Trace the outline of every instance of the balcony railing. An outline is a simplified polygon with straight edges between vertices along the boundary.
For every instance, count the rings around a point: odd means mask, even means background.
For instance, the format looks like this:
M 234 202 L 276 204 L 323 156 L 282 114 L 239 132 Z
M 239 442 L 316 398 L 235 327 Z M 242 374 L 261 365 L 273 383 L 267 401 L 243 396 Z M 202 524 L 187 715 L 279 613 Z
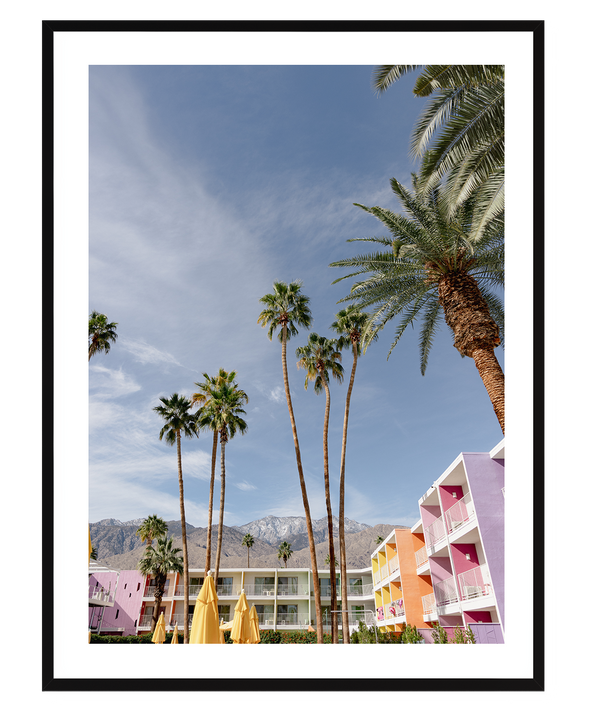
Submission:
M 291 584 L 286 585 L 277 585 L 277 596 L 308 596 L 309 590 L 307 584 Z
M 189 585 L 189 597 L 197 597 L 202 587 L 201 585 Z M 184 588 L 183 584 L 179 584 L 174 591 L 174 596 L 179 597 L 184 597 Z
M 379 570 L 373 572 L 373 580 L 374 584 L 376 584 L 380 582 L 382 578 Z
M 243 588 L 247 597 L 264 597 L 274 597 L 276 593 L 276 585 L 252 584 L 244 584 Z
M 144 593 L 144 599 L 149 597 L 154 598 L 154 594 L 156 590 L 156 586 L 152 585 L 148 585 L 150 586 L 146 586 Z M 167 585 L 164 590 L 163 594 L 163 598 L 166 597 L 170 597 L 172 594 L 171 590 L 173 590 L 171 586 Z
M 387 563 L 381 567 L 380 570 L 380 579 L 382 580 L 389 576 L 389 564 Z
M 437 606 L 442 606 L 452 604 L 458 602 L 458 597 L 453 576 L 434 585 L 434 593 Z
M 394 555 L 389 561 L 389 574 L 392 574 L 399 569 L 399 559 L 397 555 Z
M 447 510 L 445 511 L 446 525 L 449 534 L 456 530 L 469 521 L 474 516 L 474 508 L 472 499 L 470 493 L 468 493 Z
M 430 615 L 437 612 L 436 605 L 435 596 L 433 592 L 429 594 L 422 597 L 423 616 Z
M 291 625 L 296 626 L 302 626 L 310 624 L 308 613 L 278 613 L 276 616 L 277 626 L 287 626 Z M 325 625 L 325 618 L 324 623 Z
M 89 588 L 89 600 L 106 604 L 113 604 L 115 600 L 115 589 L 107 589 L 101 586 L 95 586 Z
M 444 525 L 443 518 L 440 516 L 424 530 L 426 546 L 431 549 L 439 540 L 445 537 Z
M 403 600 L 399 599 L 389 604 L 384 605 L 384 615 L 385 619 L 393 619 L 405 616 L 405 610 Z
M 426 564 L 427 564 L 428 560 L 427 548 L 424 545 L 422 548 L 415 552 L 415 557 L 417 569 Z
M 362 596 L 371 596 L 373 592 L 373 585 L 369 583 L 362 585 L 348 585 L 347 590 L 347 594 L 349 597 Z
M 458 582 L 462 600 L 468 600 L 489 595 L 493 592 L 490 579 L 487 570 L 484 566 L 479 566 L 458 575 Z

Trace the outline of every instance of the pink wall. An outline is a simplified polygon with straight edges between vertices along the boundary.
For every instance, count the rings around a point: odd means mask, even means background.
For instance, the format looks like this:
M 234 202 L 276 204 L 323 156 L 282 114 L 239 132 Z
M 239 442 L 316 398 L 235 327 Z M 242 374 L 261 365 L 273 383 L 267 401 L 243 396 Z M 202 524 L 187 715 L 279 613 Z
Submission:
M 444 512 L 464 497 L 462 486 L 458 485 L 456 486 L 440 486 L 439 489 L 442 508 Z M 457 497 L 455 499 L 451 493 L 455 492 Z
M 482 622 L 485 623 L 492 623 L 491 613 L 487 611 L 472 611 L 466 612 L 465 610 L 464 615 L 465 624 Z
M 128 635 L 136 634 L 136 625 L 140 615 L 145 583 L 145 578 L 136 570 L 120 571 L 118 579 L 114 606 L 105 608 L 101 631 L 113 634 Z M 100 572 L 90 575 L 90 586 L 94 586 L 97 582 L 108 590 L 109 583 L 114 588 L 117 577 L 117 573 L 109 572 Z M 123 627 L 122 631 L 114 630 Z
M 423 523 L 423 527 L 426 528 L 434 522 L 441 514 L 441 510 L 439 505 L 435 505 L 427 506 L 421 505 L 420 510 Z

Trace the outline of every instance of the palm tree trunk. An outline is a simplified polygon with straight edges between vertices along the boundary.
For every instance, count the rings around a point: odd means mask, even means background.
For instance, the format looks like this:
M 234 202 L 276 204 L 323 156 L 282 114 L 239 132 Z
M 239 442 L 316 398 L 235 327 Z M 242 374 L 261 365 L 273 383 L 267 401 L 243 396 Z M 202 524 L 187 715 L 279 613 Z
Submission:
M 492 403 L 496 415 L 503 433 L 505 432 L 504 380 L 504 375 L 493 349 L 494 348 L 479 348 L 472 351 L 472 357 Z
M 499 328 L 490 315 L 489 308 L 474 277 L 465 272 L 456 272 L 444 275 L 438 280 L 438 292 L 440 303 L 444 311 L 445 318 L 454 335 L 454 345 L 460 353 L 473 358 L 488 393 L 498 420 L 504 434 L 504 378 L 502 370 L 494 354 L 494 348 L 500 344 Z
M 346 400 L 343 429 L 341 462 L 340 471 L 340 492 L 339 525 L 340 564 L 341 582 L 342 624 L 343 640 L 344 644 L 350 644 L 349 620 L 348 611 L 347 584 L 345 540 L 345 463 L 350 402 L 355 377 L 358 355 L 357 344 L 353 340 L 353 363 Z
M 162 599 L 164 592 L 164 587 L 166 579 L 160 583 L 157 576 L 157 583 L 156 588 L 154 594 L 155 599 L 153 612 L 151 626 L 151 632 L 153 633 L 156 627 L 157 622 L 159 618 L 160 610 Z
M 326 394 L 326 402 L 323 435 L 324 474 L 325 493 L 328 527 L 329 554 L 330 560 L 331 607 L 332 644 L 338 644 L 338 624 L 337 601 L 336 576 L 335 553 L 333 529 L 333 519 L 331 505 L 329 479 L 328 450 L 328 430 L 330 407 L 330 392 L 324 375 L 321 372 L 321 378 Z
M 183 563 L 184 567 L 183 577 L 184 579 L 184 644 L 189 644 L 189 627 L 188 622 L 189 600 L 189 578 L 186 528 L 184 498 L 181 453 L 181 444 L 180 431 L 177 431 L 177 453 L 178 461 L 179 483 L 180 507 L 182 530 Z
M 315 601 L 317 644 L 323 644 L 323 626 L 321 610 L 320 585 L 319 584 L 318 569 L 312 524 L 308 499 L 304 478 L 295 420 L 292 405 L 288 379 L 286 346 L 287 342 L 287 325 L 283 325 L 282 354 L 282 364 L 285 392 L 291 423 L 303 503 L 305 511 L 306 520 L 314 588 Z
M 204 577 L 206 577 L 211 566 L 212 517 L 213 513 L 213 502 L 216 462 L 216 458 L 218 442 L 218 431 L 213 431 L 213 442 L 211 466 L 211 475 L 208 514 L 207 543 Z
M 222 545 L 222 538 L 224 518 L 225 492 L 225 448 L 226 440 L 224 440 L 224 434 L 221 432 L 221 482 L 220 505 L 218 531 L 217 551 L 215 563 L 215 586 L 216 588 L 219 572 L 221 551 Z

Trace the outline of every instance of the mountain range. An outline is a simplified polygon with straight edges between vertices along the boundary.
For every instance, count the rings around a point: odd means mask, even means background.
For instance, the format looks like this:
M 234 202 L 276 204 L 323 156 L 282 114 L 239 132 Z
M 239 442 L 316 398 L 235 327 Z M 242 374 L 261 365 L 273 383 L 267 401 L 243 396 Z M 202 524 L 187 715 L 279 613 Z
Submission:
M 242 541 L 244 534 L 249 533 L 256 539 L 250 551 L 250 567 L 284 567 L 277 557 L 278 548 L 282 541 L 286 541 L 292 546 L 293 554 L 288 561 L 288 567 L 310 567 L 310 557 L 305 517 L 267 517 L 239 526 L 224 526 L 221 556 L 221 569 L 247 566 L 248 552 Z M 123 522 L 116 519 L 106 519 L 90 524 L 91 539 L 100 564 L 117 569 L 135 569 L 146 547 L 135 533 L 144 519 L 140 518 Z M 376 546 L 377 536 L 385 537 L 395 528 L 408 527 L 383 524 L 370 526 L 345 518 L 346 548 L 346 562 L 348 568 L 370 568 L 370 557 Z M 191 568 L 204 568 L 206 555 L 207 529 L 195 527 L 186 522 L 189 564 Z M 328 546 L 327 517 L 312 522 L 318 567 L 326 568 L 325 559 L 329 552 Z M 166 521 L 175 548 L 182 546 L 180 521 Z M 212 533 L 212 567 L 215 559 L 218 526 L 214 525 Z M 335 554 L 339 556 L 338 531 L 338 519 L 334 517 Z

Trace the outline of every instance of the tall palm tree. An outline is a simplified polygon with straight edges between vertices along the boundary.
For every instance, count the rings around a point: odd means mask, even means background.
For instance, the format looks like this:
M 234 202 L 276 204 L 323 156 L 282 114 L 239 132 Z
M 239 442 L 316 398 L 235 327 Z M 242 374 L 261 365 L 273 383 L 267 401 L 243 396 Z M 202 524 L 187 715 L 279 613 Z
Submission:
M 459 205 L 475 192 L 480 194 L 477 210 L 477 222 L 482 225 L 504 210 L 504 92 L 505 78 L 504 65 L 390 65 L 376 67 L 373 79 L 375 89 L 381 93 L 406 73 L 423 67 L 412 92 L 419 97 L 432 97 L 416 124 L 411 139 L 411 155 L 423 158 L 420 173 L 423 183 L 422 188 L 426 193 L 441 177 L 446 177 L 446 201 L 452 215 Z
M 218 431 L 213 429 L 213 439 L 211 463 L 211 475 L 209 491 L 208 521 L 207 534 L 207 543 L 204 576 L 206 577 L 211 566 L 212 536 L 212 522 L 214 489 L 218 443 Z M 226 383 L 233 384 L 237 372 L 226 372 L 223 368 L 219 368 L 217 376 L 212 377 L 204 373 L 204 382 L 194 384 L 201 390 L 192 394 L 192 405 L 198 405 L 202 406 L 210 399 L 210 390 Z
M 155 600 L 151 627 L 151 631 L 154 631 L 159 616 L 162 599 L 164 593 L 167 576 L 171 571 L 182 575 L 184 568 L 182 560 L 178 554 L 182 549 L 173 547 L 173 537 L 159 536 L 155 547 L 151 544 L 147 547 L 144 555 L 138 563 L 137 568 L 144 576 L 153 575 L 156 581 L 154 596 Z M 184 623 L 187 625 L 187 618 Z
M 282 367 L 285 393 L 291 424 L 302 497 L 305 512 L 315 596 L 317 643 L 323 644 L 323 625 L 322 621 L 318 570 L 310 510 L 304 477 L 298 438 L 289 385 L 287 365 L 287 343 L 289 338 L 298 334 L 298 327 L 308 329 L 313 321 L 309 307 L 309 298 L 301 293 L 302 282 L 296 281 L 289 284 L 275 281 L 273 287 L 273 293 L 264 295 L 260 300 L 264 307 L 259 316 L 257 323 L 264 327 L 268 327 L 268 337 L 271 341 L 275 332 L 282 346 Z
M 219 571 L 223 532 L 225 495 L 225 447 L 227 443 L 237 432 L 244 434 L 247 430 L 247 425 L 242 416 L 246 413 L 241 407 L 242 403 L 247 403 L 247 395 L 234 384 L 223 383 L 220 387 L 209 390 L 210 394 L 198 418 L 198 426 L 202 428 L 217 431 L 220 439 L 221 473 L 221 489 L 217 547 L 214 579 L 217 583 Z
M 115 342 L 118 337 L 116 331 L 117 323 L 109 323 L 106 315 L 93 311 L 89 317 L 89 331 L 88 362 L 92 356 L 99 352 L 109 353 L 111 347 L 110 344 Z
M 325 412 L 323 432 L 323 450 L 325 495 L 328 525 L 331 589 L 331 606 L 337 606 L 333 521 L 331 505 L 329 478 L 328 441 L 328 433 L 330 406 L 329 375 L 341 383 L 343 379 L 343 368 L 340 362 L 341 354 L 337 349 L 335 339 L 328 339 L 312 332 L 309 337 L 309 343 L 305 346 L 297 349 L 298 367 L 306 370 L 305 389 L 308 388 L 309 381 L 314 381 L 314 390 L 318 394 L 324 390 L 326 397 Z M 337 625 L 337 612 L 332 612 L 332 635 L 338 636 Z M 338 643 L 336 638 L 331 644 Z
M 164 421 L 164 425 L 161 430 L 159 436 L 160 441 L 164 438 L 168 445 L 176 444 L 177 450 L 180 508 L 182 532 L 184 593 L 184 613 L 186 617 L 184 625 L 184 645 L 189 643 L 189 628 L 187 619 L 189 604 L 189 570 L 187 544 L 182 467 L 181 452 L 181 435 L 190 438 L 198 436 L 197 419 L 197 414 L 190 413 L 192 403 L 185 397 L 174 393 L 170 398 L 160 397 L 161 405 L 153 409 Z
M 136 533 L 140 538 L 142 542 L 146 542 L 148 548 L 151 546 L 154 539 L 156 538 L 165 536 L 168 531 L 168 527 L 165 521 L 156 515 L 152 515 L 145 519 L 140 525 Z
M 284 561 L 284 567 L 287 568 L 287 562 L 291 557 L 293 553 L 292 547 L 287 541 L 283 541 L 280 545 L 278 551 L 277 558 Z
M 331 327 L 339 336 L 337 343 L 338 350 L 351 347 L 353 354 L 353 362 L 346 399 L 343 428 L 340 470 L 339 530 L 340 571 L 341 587 L 342 619 L 342 630 L 344 644 L 350 644 L 350 636 L 348 616 L 347 583 L 345 539 L 345 468 L 348 424 L 350 403 L 355 377 L 358 357 L 361 353 L 361 341 L 364 330 L 369 320 L 368 314 L 359 310 L 355 305 L 351 304 L 337 313 L 336 318 Z
M 250 550 L 253 547 L 254 543 L 254 537 L 249 533 L 247 533 L 244 537 L 242 541 L 242 545 L 246 547 L 247 547 L 248 559 L 247 567 L 249 568 L 250 566 L 250 562 L 249 558 Z
M 494 351 L 503 341 L 503 305 L 493 290 L 503 285 L 504 231 L 503 216 L 489 222 L 481 235 L 474 237 L 471 230 L 476 196 L 462 204 L 451 221 L 439 201 L 439 186 L 434 187 L 425 197 L 417 195 L 417 178 L 413 176 L 413 193 L 392 179 L 392 189 L 401 201 L 407 217 L 378 207 L 357 205 L 382 221 L 393 237 L 360 239 L 378 244 L 383 248 L 378 252 L 336 262 L 330 265 L 355 269 L 352 273 L 333 282 L 365 274 L 369 276 L 353 284 L 350 295 L 340 301 L 355 301 L 360 309 L 374 305 L 362 342 L 366 346 L 388 321 L 399 315 L 400 319 L 390 354 L 408 326 L 421 316 L 422 326 L 420 337 L 421 371 L 424 375 L 433 338 L 443 316 L 454 335 L 454 345 L 461 355 L 472 357 L 488 393 L 501 428 L 504 433 L 504 375 Z

